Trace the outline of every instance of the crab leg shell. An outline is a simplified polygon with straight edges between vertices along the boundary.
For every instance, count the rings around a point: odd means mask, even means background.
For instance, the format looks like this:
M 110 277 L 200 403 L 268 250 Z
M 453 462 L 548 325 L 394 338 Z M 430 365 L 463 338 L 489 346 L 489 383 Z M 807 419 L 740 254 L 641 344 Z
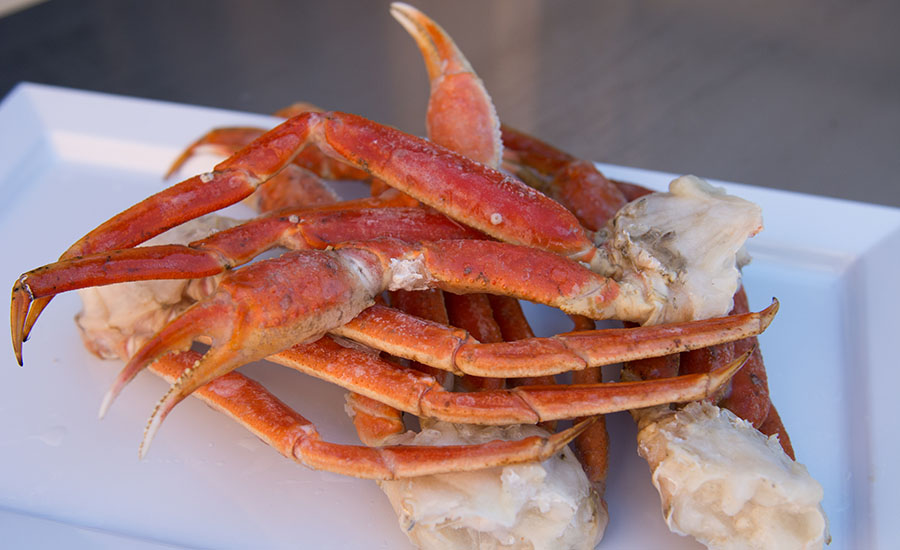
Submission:
M 728 364 L 711 372 L 643 382 L 597 383 L 574 385 L 521 386 L 511 389 L 493 389 L 470 392 L 451 392 L 444 390 L 435 379 L 416 370 L 389 363 L 366 351 L 340 346 L 328 337 L 309 344 L 299 345 L 269 357 L 271 361 L 331 382 L 395 408 L 423 417 L 429 417 L 450 422 L 495 425 L 533 423 L 614 412 L 664 403 L 693 401 L 707 397 L 733 376 L 749 357 L 749 352 Z
M 500 124 L 493 104 L 482 82 L 451 38 L 439 25 L 418 10 L 404 3 L 391 3 L 390 13 L 413 37 L 423 56 L 430 80 L 431 90 L 426 118 L 429 139 L 439 144 L 489 166 L 498 167 L 501 155 Z
M 409 5 L 395 2 L 391 6 L 391 14 L 413 37 L 423 56 L 430 82 L 430 91 L 426 116 L 426 126 L 429 140 L 492 168 L 499 168 L 502 149 L 499 128 L 500 124 L 493 103 L 482 82 L 450 36 L 435 22 L 423 13 Z M 448 323 L 466 330 L 481 342 L 498 342 L 504 339 L 487 296 L 482 294 L 464 294 L 444 293 L 445 308 Z M 466 375 L 458 381 L 462 386 L 472 389 L 502 388 L 506 384 L 502 378 L 487 378 Z
M 394 239 L 380 239 L 363 243 L 350 242 L 337 246 L 336 250 L 361 249 L 375 254 L 382 264 L 384 273 L 393 275 L 392 279 L 384 281 L 388 288 L 439 288 L 459 293 L 490 293 L 507 295 L 556 307 L 570 313 L 580 314 L 599 319 L 608 318 L 632 319 L 641 322 L 653 306 L 642 301 L 637 289 L 620 285 L 613 280 L 594 273 L 583 265 L 546 251 L 499 242 L 475 240 L 447 240 L 439 242 L 408 243 Z
M 373 297 L 380 292 L 379 281 L 372 279 L 379 267 L 372 257 L 360 251 L 347 251 L 341 254 L 317 251 L 298 251 L 248 266 L 225 277 L 212 297 L 191 307 L 156 334 L 134 355 L 116 379 L 101 409 L 101 415 L 128 381 L 147 365 L 168 352 L 182 350 L 193 340 L 203 336 L 212 340 L 212 347 L 195 366 L 187 370 L 156 407 L 145 436 L 148 444 L 164 418 L 175 405 L 201 385 L 242 365 L 287 348 L 297 342 L 316 338 L 334 326 L 339 326 L 373 303 Z
M 310 118 L 301 116 L 285 123 L 267 134 L 268 139 L 265 145 L 260 147 L 249 146 L 227 161 L 218 165 L 214 172 L 197 175 L 157 193 L 108 220 L 77 241 L 62 255 L 62 259 L 134 246 L 184 222 L 231 205 L 249 196 L 259 185 L 279 172 L 310 139 Z M 16 341 L 25 339 L 42 311 L 49 303 L 52 296 L 36 298 L 30 305 L 21 334 L 17 334 Z M 17 358 L 21 364 L 21 345 L 16 347 Z
M 249 262 L 261 253 L 278 246 L 294 249 L 322 249 L 352 239 L 372 239 L 382 237 L 398 237 L 413 240 L 436 240 L 481 237 L 479 233 L 455 222 L 436 212 L 417 207 L 371 208 L 357 208 L 355 203 L 342 208 L 296 209 L 258 218 L 186 245 L 161 245 L 129 248 L 78 257 L 53 263 L 22 274 L 13 290 L 13 294 L 23 293 L 33 299 L 87 287 L 142 280 L 198 278 L 217 274 Z M 362 199 L 359 204 L 366 207 L 372 199 Z M 12 325 L 22 325 L 19 318 Z
M 408 315 L 401 318 L 410 321 L 411 334 L 418 334 L 418 320 L 431 321 L 442 327 L 449 325 L 449 320 L 443 292 L 438 289 L 426 289 L 417 291 L 397 290 L 389 292 L 391 306 Z M 436 378 L 444 387 L 451 388 L 454 382 L 453 373 L 432 366 L 425 363 L 412 360 L 410 366 Z M 360 314 L 365 314 L 374 308 L 379 309 L 389 309 L 376 305 Z M 423 341 L 422 346 L 423 351 L 428 348 L 428 343 Z M 366 315 L 377 315 L 377 311 Z
M 590 482 L 601 497 L 601 505 L 605 508 L 606 504 L 602 497 L 605 492 L 605 484 L 609 468 L 609 436 L 604 415 L 596 415 L 597 421 L 576 438 L 573 443 L 574 449 Z M 572 372 L 572 383 L 577 384 L 596 384 L 602 382 L 602 371 L 600 367 L 594 366 Z M 576 332 L 581 331 L 592 330 L 596 328 L 594 321 L 582 316 L 571 316 Z
M 313 424 L 277 399 L 256 382 L 242 375 L 233 372 L 214 380 L 198 389 L 195 395 L 216 409 L 237 421 L 285 456 L 312 468 L 368 479 L 393 479 L 453 471 L 465 471 L 514 463 L 547 459 L 556 453 L 586 427 L 587 422 L 546 438 L 532 437 L 517 441 L 496 441 L 481 445 L 434 447 L 405 446 L 371 447 L 334 444 L 322 441 Z M 179 379 L 183 371 L 190 368 L 200 356 L 192 351 L 180 354 L 167 356 L 150 367 L 155 373 L 171 382 Z
M 767 418 L 771 404 L 765 368 L 761 353 L 755 353 L 747 365 L 750 371 L 738 379 L 732 381 L 731 386 L 720 401 L 720 405 L 730 410 L 740 417 L 745 419 L 752 423 L 755 427 L 759 427 Z M 747 296 L 742 286 L 735 295 L 733 312 L 739 313 L 749 310 Z M 749 349 L 759 347 L 756 339 L 752 337 L 747 339 L 734 342 L 733 347 L 735 356 Z
M 426 287 L 436 285 L 456 291 L 499 292 L 573 309 L 580 313 L 585 309 L 595 316 L 605 315 L 616 293 L 603 293 L 607 280 L 575 263 L 553 254 L 502 243 L 466 240 L 414 245 L 394 240 L 381 240 L 345 246 L 330 252 L 308 250 L 289 252 L 279 258 L 258 262 L 227 275 L 211 298 L 194 306 L 171 322 L 141 348 L 123 369 L 104 404 L 104 409 L 127 382 L 148 363 L 170 351 L 184 349 L 193 337 L 208 336 L 213 344 L 211 350 L 173 386 L 154 411 L 144 440 L 148 443 L 171 408 L 202 384 L 243 364 L 286 349 L 296 342 L 307 341 L 347 322 L 373 303 L 375 296 L 396 282 L 400 273 L 415 288 L 426 278 Z M 536 253 L 547 256 L 533 270 L 534 282 L 509 276 L 510 266 L 522 265 Z M 455 263 L 460 256 L 485 259 L 477 271 Z M 411 273 L 404 261 L 413 263 L 422 273 Z M 546 288 L 536 284 L 550 278 L 552 283 Z
M 445 291 L 444 296 L 450 324 L 466 331 L 479 342 L 486 343 L 492 343 L 505 341 L 494 317 L 494 313 L 487 294 L 457 294 Z M 506 385 L 505 378 L 494 375 L 489 377 L 466 374 L 458 381 L 461 387 L 471 390 L 500 389 Z
M 367 170 L 387 183 L 456 220 L 506 242 L 540 248 L 578 259 L 592 257 L 595 249 L 577 220 L 559 204 L 513 178 L 432 143 L 352 115 L 334 113 L 328 121 L 327 142 L 338 154 L 356 164 L 365 165 Z
M 104 407 L 139 370 L 164 353 L 185 348 L 195 337 L 206 336 L 212 339 L 213 347 L 201 363 L 165 397 L 151 426 L 156 426 L 174 405 L 201 384 L 240 365 L 286 349 L 295 342 L 309 340 L 346 323 L 374 303 L 373 297 L 395 282 L 397 271 L 408 271 L 402 263 L 404 257 L 415 256 L 411 261 L 423 264 L 424 275 L 413 273 L 412 286 L 418 285 L 416 277 L 427 277 L 430 286 L 442 285 L 451 290 L 501 292 L 566 308 L 571 294 L 577 303 L 586 303 L 593 315 L 605 314 L 608 299 L 587 284 L 569 288 L 563 285 L 578 282 L 577 277 L 566 272 L 570 267 L 587 282 L 603 287 L 606 280 L 584 268 L 553 254 L 545 253 L 548 265 L 533 269 L 537 282 L 562 273 L 561 282 L 546 288 L 508 277 L 510 265 L 520 265 L 537 251 L 500 243 L 466 240 L 414 245 L 392 240 L 381 240 L 342 247 L 333 252 L 301 251 L 290 252 L 278 258 L 255 263 L 226 277 L 211 298 L 194 306 L 170 323 L 142 347 L 123 370 L 112 389 Z M 457 257 L 475 257 L 485 259 L 477 271 L 453 263 Z M 592 300 L 585 301 L 580 294 L 585 288 L 600 303 L 595 308 Z M 681 332 L 668 332 L 667 337 L 680 344 Z
M 388 353 L 460 375 L 469 374 L 507 378 L 554 374 L 627 361 L 633 358 L 669 354 L 702 347 L 727 339 L 738 339 L 764 331 L 777 313 L 777 301 L 763 311 L 706 320 L 645 327 L 569 332 L 546 338 L 528 338 L 512 342 L 480 343 L 463 330 L 423 320 L 386 307 L 377 305 L 367 309 L 343 326 L 334 328 L 331 332 Z M 665 377 L 677 375 L 677 369 Z

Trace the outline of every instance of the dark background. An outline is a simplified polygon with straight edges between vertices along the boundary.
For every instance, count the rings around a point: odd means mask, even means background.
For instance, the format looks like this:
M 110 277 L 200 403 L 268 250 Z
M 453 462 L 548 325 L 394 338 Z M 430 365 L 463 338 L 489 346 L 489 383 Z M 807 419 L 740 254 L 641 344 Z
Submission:
M 487 84 L 503 120 L 587 159 L 891 205 L 900 207 L 900 1 L 721 2 L 716 0 L 662 1 L 566 1 L 511 0 L 491 1 L 413 1 L 449 31 Z M 270 0 L 249 2 L 200 0 L 178 1 L 51 0 L 0 19 L 0 95 L 5 95 L 18 81 L 28 81 L 230 109 L 267 113 L 299 100 L 356 113 L 421 134 L 428 86 L 415 43 L 388 13 L 388 2 Z

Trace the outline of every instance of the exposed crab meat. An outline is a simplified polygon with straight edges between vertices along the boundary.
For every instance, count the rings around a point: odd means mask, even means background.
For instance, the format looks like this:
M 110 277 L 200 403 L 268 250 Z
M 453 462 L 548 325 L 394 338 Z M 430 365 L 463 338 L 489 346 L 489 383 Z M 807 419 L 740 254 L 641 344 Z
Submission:
M 628 282 L 643 289 L 643 295 L 657 305 L 645 323 L 652 324 L 714 317 L 726 314 L 732 308 L 732 299 L 740 283 L 739 261 L 744 257 L 742 249 L 746 240 L 762 230 L 761 210 L 757 205 L 727 193 L 694 176 L 684 176 L 673 180 L 667 193 L 652 193 L 629 203 L 618 212 L 598 236 L 603 242 L 601 249 L 607 253 L 601 272 L 621 282 Z
M 823 497 L 822 487 L 810 475 L 804 466 L 792 460 L 782 449 L 775 436 L 767 437 L 729 411 L 705 402 L 694 402 L 676 412 L 659 406 L 634 413 L 639 420 L 639 452 L 650 464 L 653 482 L 661 496 L 664 518 L 670 529 L 679 534 L 692 536 L 712 549 L 729 550 L 815 549 L 830 541 L 827 522 L 820 503 Z
M 378 482 L 398 515 L 401 528 L 419 547 L 437 550 L 467 548 L 524 550 L 593 549 L 602 535 L 607 518 L 574 454 L 567 448 L 543 462 L 499 467 L 472 472 L 440 474 L 418 478 Z M 535 426 L 486 427 L 457 425 L 439 422 L 428 424 L 417 434 L 409 433 L 387 439 L 392 443 L 424 445 L 446 445 L 483 442 L 498 439 L 511 440 L 546 432 Z

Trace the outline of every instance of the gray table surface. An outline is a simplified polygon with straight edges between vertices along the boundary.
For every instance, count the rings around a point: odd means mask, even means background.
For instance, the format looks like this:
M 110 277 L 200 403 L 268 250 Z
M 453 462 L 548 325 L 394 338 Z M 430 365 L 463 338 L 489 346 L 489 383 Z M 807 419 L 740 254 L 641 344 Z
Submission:
M 453 36 L 487 84 L 503 121 L 547 140 L 579 156 L 600 161 L 895 206 L 900 205 L 900 1 L 719 2 L 715 0 L 657 1 L 565 1 L 511 0 L 490 2 L 418 0 L 413 3 L 437 19 Z M 299 100 L 356 113 L 414 132 L 423 133 L 427 83 L 419 53 L 409 36 L 388 14 L 388 1 L 176 1 L 51 0 L 0 19 L 0 96 L 21 80 L 245 111 L 269 112 Z

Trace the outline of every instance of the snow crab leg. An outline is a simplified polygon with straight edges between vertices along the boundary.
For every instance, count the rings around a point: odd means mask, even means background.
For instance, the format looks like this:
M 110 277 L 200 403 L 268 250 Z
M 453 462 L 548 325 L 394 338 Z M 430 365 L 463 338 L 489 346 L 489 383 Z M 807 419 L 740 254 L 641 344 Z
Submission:
M 402 446 L 374 447 L 335 444 L 322 441 L 314 426 L 306 419 L 285 405 L 256 382 L 236 372 L 231 372 L 199 388 L 194 395 L 241 424 L 285 456 L 312 468 L 368 479 L 397 479 L 451 471 L 468 471 L 493 466 L 547 459 L 557 453 L 590 423 L 584 422 L 546 438 L 532 437 L 516 441 L 495 441 L 487 444 L 459 446 Z M 177 380 L 199 360 L 200 354 L 189 351 L 164 357 L 150 367 L 153 372 L 171 383 Z
M 647 382 L 593 383 L 570 385 L 556 385 L 519 386 L 509 389 L 487 389 L 469 392 L 448 392 L 432 377 L 414 369 L 391 364 L 366 351 L 345 347 L 326 337 L 309 344 L 296 346 L 267 358 L 272 361 L 310 375 L 329 381 L 393 407 L 418 416 L 451 422 L 488 425 L 527 424 L 640 408 L 646 404 L 695 401 L 710 396 L 739 370 L 750 356 L 749 352 L 710 372 Z

